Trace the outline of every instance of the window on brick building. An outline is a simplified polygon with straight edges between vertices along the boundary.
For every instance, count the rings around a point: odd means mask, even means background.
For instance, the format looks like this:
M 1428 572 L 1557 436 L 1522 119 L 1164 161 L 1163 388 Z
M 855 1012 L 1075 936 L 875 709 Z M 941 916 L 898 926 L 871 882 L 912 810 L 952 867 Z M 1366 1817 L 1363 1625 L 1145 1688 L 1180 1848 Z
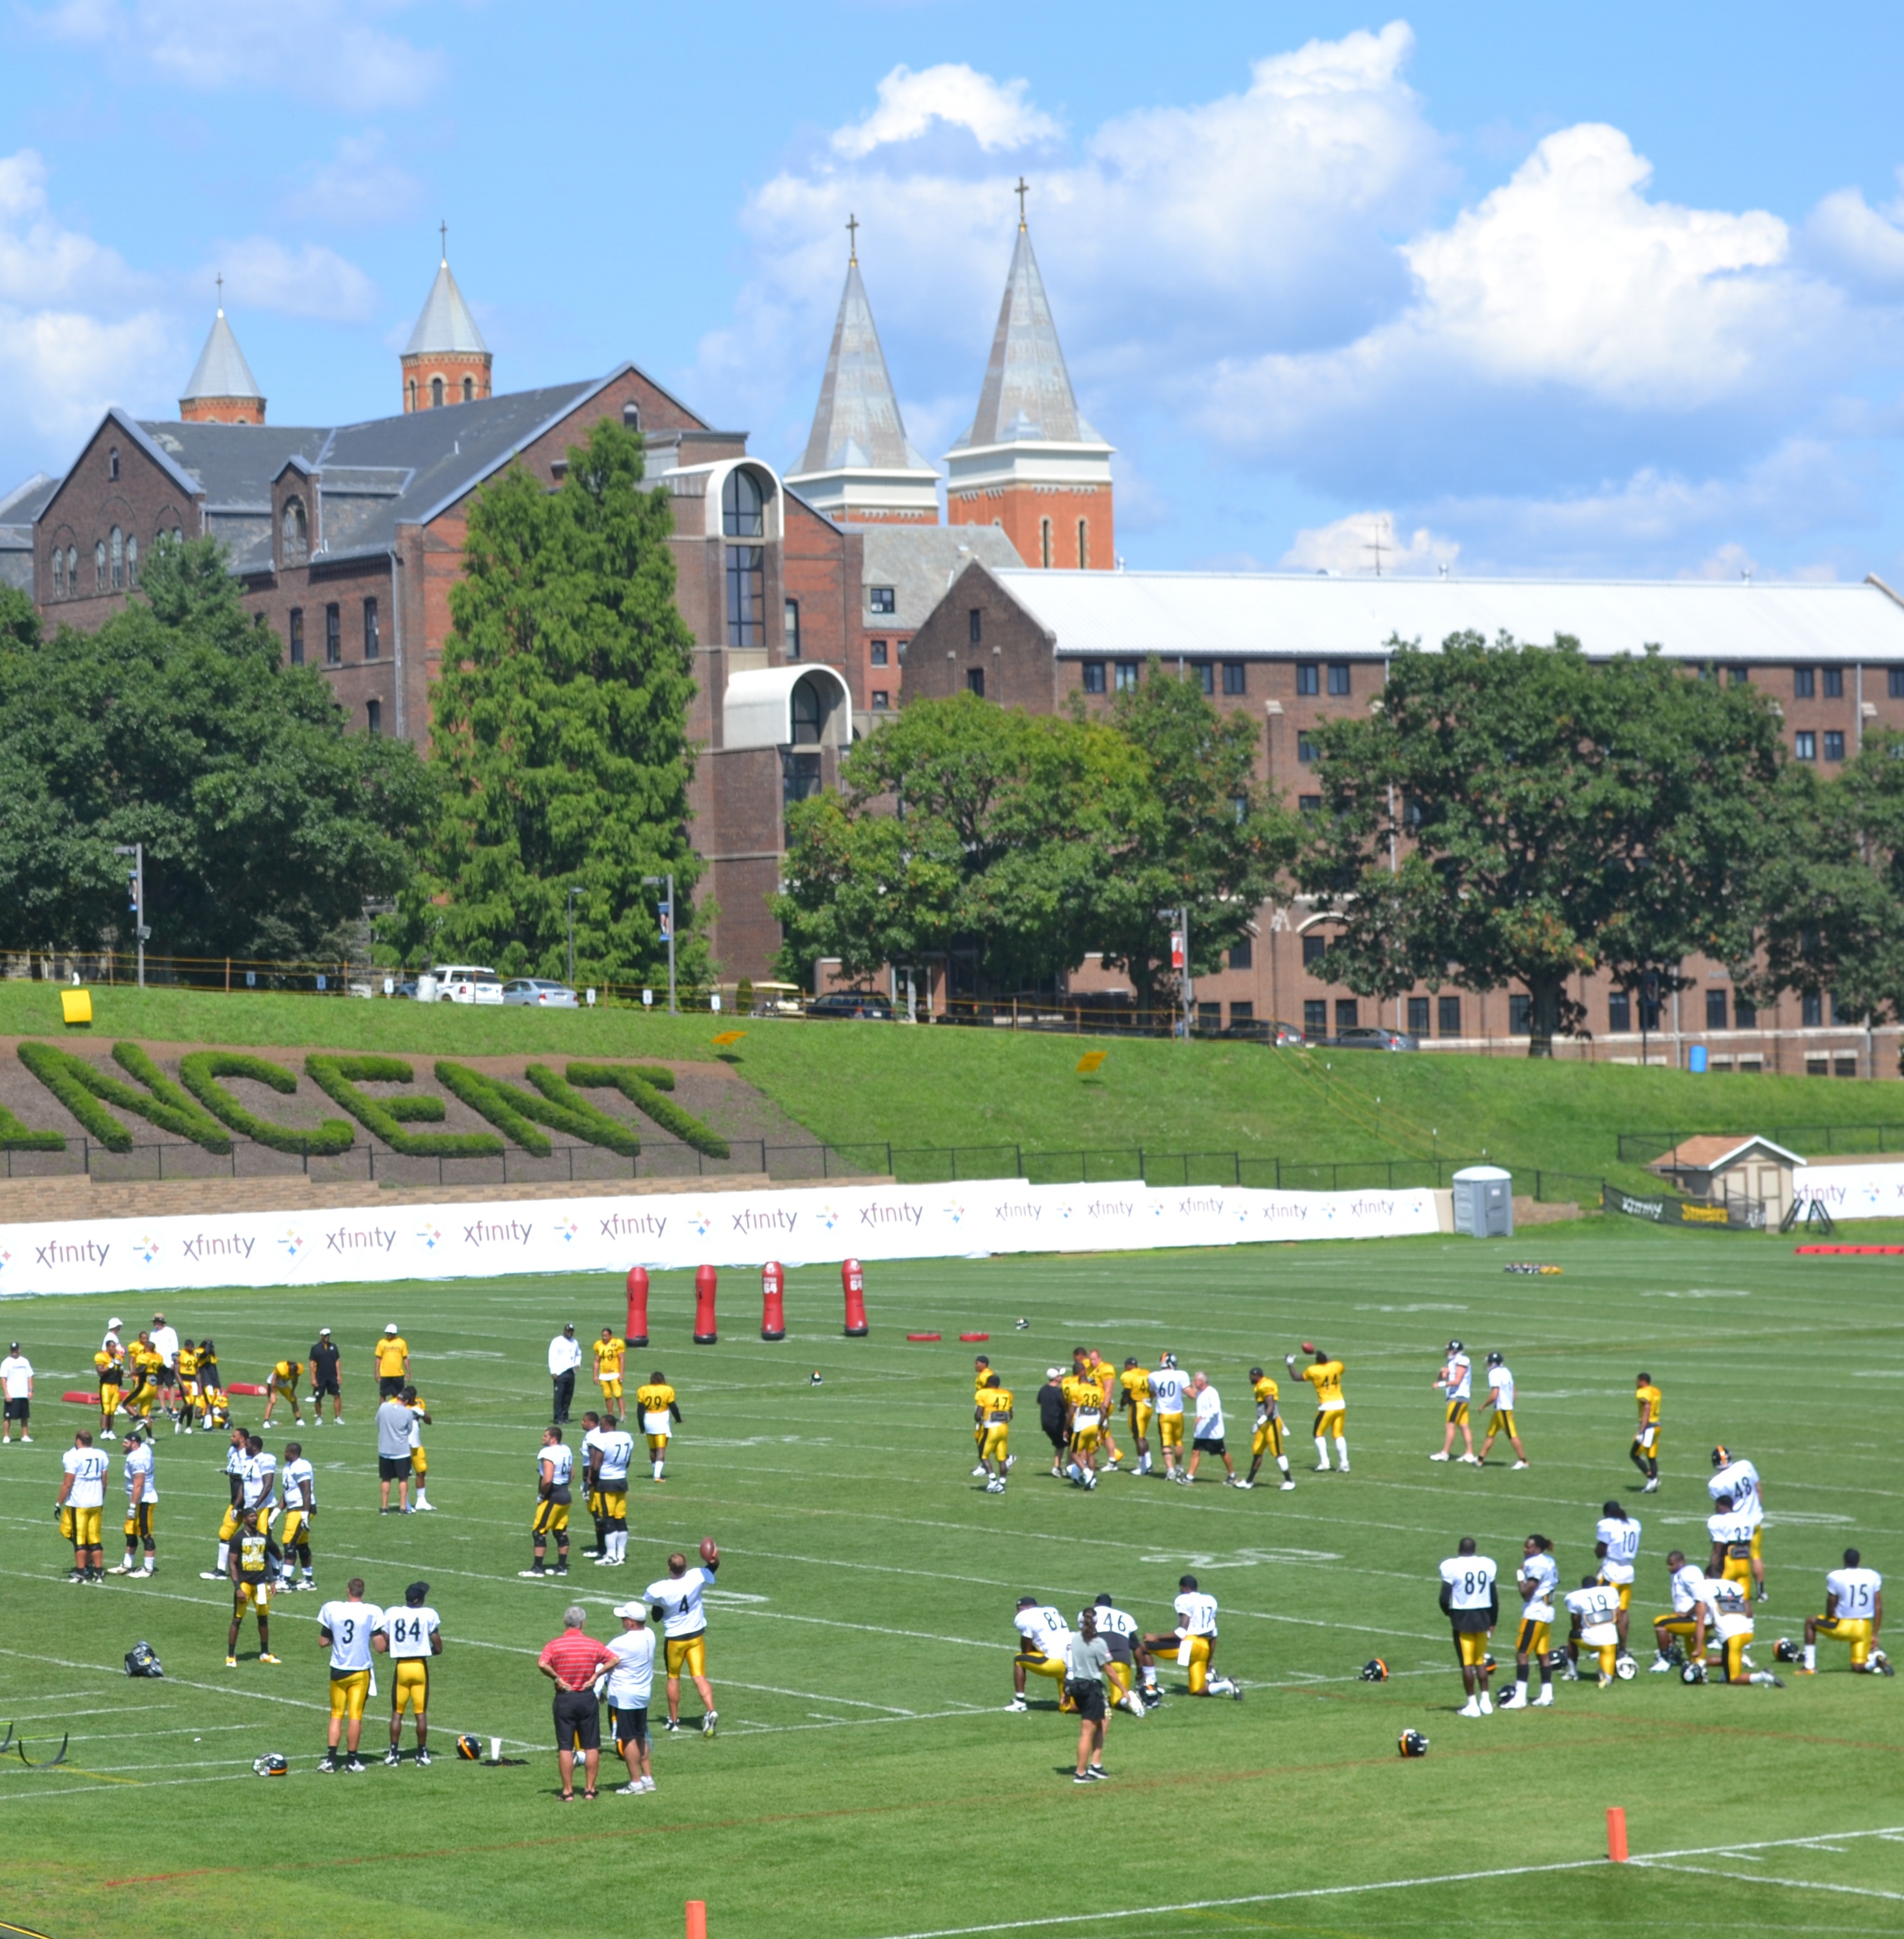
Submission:
M 463 401 L 473 401 L 475 395 L 475 388 L 473 377 L 467 375 L 462 379 L 461 387 Z
M 1233 1002 L 1230 1006 L 1230 1020 L 1233 1025 L 1248 1024 L 1255 1021 L 1254 1000 Z
M 95 555 L 96 590 L 102 592 L 108 589 L 106 543 L 102 539 L 96 542 Z
M 1319 692 L 1319 665 L 1313 662 L 1298 662 L 1296 669 L 1296 689 L 1298 696 L 1314 696 Z
M 1079 569 L 1085 569 L 1088 565 L 1088 543 L 1087 521 L 1081 519 L 1077 524 L 1077 561 Z
M 893 614 L 896 613 L 896 589 L 891 587 L 873 586 L 868 589 L 868 610 L 877 614 Z
M 342 649 L 341 607 L 334 602 L 327 605 L 325 610 L 325 664 L 328 668 L 342 665 Z
M 1230 948 L 1228 957 L 1228 967 L 1233 970 L 1246 970 L 1253 968 L 1253 940 L 1247 936 L 1238 939 Z
M 1328 1033 L 1326 1000 L 1305 1000 L 1303 1005 L 1304 1035 L 1312 1039 L 1320 1039 Z
M 109 537 L 111 564 L 111 583 L 113 591 L 123 590 L 124 581 L 124 542 L 122 528 L 116 525 L 111 528 Z
M 896 650 L 902 662 L 909 644 L 909 640 L 901 639 L 896 641 Z
M 1202 692 L 1206 696 L 1213 695 L 1215 689 L 1215 663 L 1206 661 L 1191 663 L 1189 670 L 1191 676 L 1197 682 Z
M 1443 994 L 1437 997 L 1437 1035 L 1446 1038 L 1458 1037 L 1461 1033 L 1461 999 L 1457 996 Z
M 783 600 L 783 650 L 786 657 L 792 661 L 799 659 L 802 655 L 801 623 L 800 604 L 797 599 L 789 598 Z
M 1904 667 L 1893 667 L 1887 671 L 1887 696 L 1893 699 L 1904 699 Z
M 983 699 L 985 692 L 984 671 L 981 668 L 974 668 L 969 670 L 966 675 L 966 683 L 969 691 L 976 697 Z
M 1709 988 L 1705 994 L 1706 1028 L 1713 1030 L 1724 1030 L 1727 1027 L 1727 991 L 1723 988 Z
M 1238 661 L 1224 662 L 1223 668 L 1222 689 L 1226 696 L 1240 696 L 1247 692 L 1247 669 L 1246 663 Z
M 1815 691 L 1815 669 L 1802 667 L 1795 668 L 1793 673 L 1793 694 L 1795 698 L 1808 699 L 1814 697 Z
M 1323 799 L 1320 793 L 1300 795 L 1298 798 L 1298 811 L 1304 815 L 1319 815 L 1322 811 Z
M 1746 666 L 1735 665 L 1729 671 L 1729 683 L 1735 687 L 1750 684 L 1750 669 Z
M 622 421 L 625 428 L 638 434 L 640 430 L 640 411 L 637 403 L 631 402 L 623 404 L 622 410 Z
M 115 482 L 119 480 L 120 475 L 120 452 L 117 448 L 113 448 L 108 452 L 108 470 L 110 479 Z
M 1735 996 L 1734 1004 L 1734 1027 L 1741 1030 L 1749 1030 L 1756 1027 L 1756 1006 L 1742 996 Z
M 136 535 L 128 535 L 126 547 L 126 569 L 127 586 L 135 588 L 138 583 L 138 547 Z
M 1349 662 L 1336 662 L 1329 664 L 1328 672 L 1328 691 L 1331 696 L 1348 696 L 1351 692 L 1351 670 Z
M 1844 671 L 1841 667 L 1831 667 L 1823 669 L 1823 696 L 1828 699 L 1841 699 L 1844 697 Z
M 303 665 L 306 659 L 304 615 L 302 608 L 292 608 L 289 613 L 287 632 L 289 662 L 293 665 Z
M 1632 994 L 1625 990 L 1614 990 L 1607 994 L 1607 1027 L 1610 1033 L 1629 1033 L 1632 1027 Z
M 1233 820 L 1239 826 L 1248 819 L 1250 810 L 1250 803 L 1248 796 L 1239 794 L 1231 796 L 1231 802 Z
M 79 556 L 76 547 L 68 547 L 66 554 L 66 572 L 68 594 L 69 597 L 78 597 Z
M 1298 731 L 1297 746 L 1297 756 L 1299 764 L 1307 765 L 1313 763 L 1316 758 L 1316 750 L 1314 741 L 1307 732 Z
M 1116 690 L 1121 692 L 1135 691 L 1139 685 L 1139 663 L 1134 660 L 1121 660 L 1115 662 L 1115 682 Z
M 1338 1034 L 1345 1030 L 1358 1027 L 1359 1021 L 1358 1001 L 1355 998 L 1337 999 L 1334 1006 L 1335 1024 Z
M 373 736 L 380 735 L 382 730 L 382 709 L 380 700 L 372 699 L 367 702 L 367 732 Z
M 1842 730 L 1826 730 L 1823 735 L 1823 759 L 1829 763 L 1842 763 L 1845 755 L 1845 735 Z
M 1817 757 L 1817 735 L 1810 730 L 1801 730 L 1794 733 L 1794 759 L 1804 762 L 1816 761 Z
M 1411 997 L 1407 1000 L 1407 1028 L 1410 1033 L 1419 1037 L 1426 1036 L 1429 1032 L 1431 1011 L 1430 1000 L 1425 997 Z
M 765 547 L 731 545 L 726 548 L 726 569 L 728 646 L 741 647 L 759 647 L 765 645 Z
M 1051 521 L 1048 518 L 1040 520 L 1040 538 L 1041 564 L 1045 569 L 1050 569 L 1053 565 L 1053 531 Z
M 53 597 L 56 599 L 65 598 L 66 577 L 64 549 L 56 546 L 51 552 L 51 565 Z
M 1801 997 L 1802 1026 L 1808 1027 L 1820 1027 L 1823 1023 L 1823 999 L 1821 993 L 1814 991 L 1803 992 Z
M 368 597 L 363 601 L 363 653 L 365 661 L 376 661 L 380 658 L 380 633 L 379 601 L 375 597 Z
M 982 644 L 982 612 L 981 609 L 969 609 L 968 619 L 968 634 L 969 644 L 975 645 Z M 875 606 L 874 610 L 882 610 Z
M 1509 993 L 1509 1017 L 1508 1031 L 1510 1035 L 1531 1034 L 1531 1006 L 1530 997 L 1525 993 Z
M 1858 1015 L 1834 994 L 1831 1000 L 1831 1016 L 1833 1025 L 1836 1027 L 1850 1027 L 1857 1026 L 1861 1020 Z
M 445 402 L 445 388 L 443 378 L 437 375 L 430 380 L 431 403 L 433 408 L 442 408 Z
M 418 406 L 418 385 L 415 379 L 412 378 L 407 381 L 407 389 L 409 409 L 414 413 Z
M 1320 975 L 1327 951 L 1327 939 L 1321 935 L 1307 934 L 1301 938 L 1302 959 L 1304 968 Z
M 750 470 L 737 468 L 728 473 L 722 487 L 722 519 L 724 535 L 729 537 L 762 537 L 765 536 L 765 497 L 758 477 Z
M 309 543 L 308 522 L 305 506 L 301 498 L 294 496 L 286 499 L 281 519 L 281 549 L 283 562 L 288 565 L 303 562 L 308 556 Z
M 1083 691 L 1090 694 L 1103 694 L 1106 690 L 1106 665 L 1102 660 L 1088 660 L 1082 662 L 1081 675 Z
M 888 642 L 883 639 L 875 639 L 870 642 L 870 664 L 875 668 L 884 668 L 889 665 L 889 653 Z
M 890 689 L 873 689 L 871 697 L 871 710 L 874 711 L 890 711 Z

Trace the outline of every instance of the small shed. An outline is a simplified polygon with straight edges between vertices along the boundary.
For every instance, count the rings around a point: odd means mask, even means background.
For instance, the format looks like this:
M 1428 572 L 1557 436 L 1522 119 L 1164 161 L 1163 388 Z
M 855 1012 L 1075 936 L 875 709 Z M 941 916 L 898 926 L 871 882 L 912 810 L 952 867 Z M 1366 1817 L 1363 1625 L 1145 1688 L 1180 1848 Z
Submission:
M 1722 1204 L 1733 1200 L 1757 1201 L 1764 1204 L 1768 1225 L 1775 1228 L 1793 1202 L 1795 1169 L 1806 1162 L 1802 1156 L 1758 1135 L 1716 1134 L 1687 1137 L 1647 1167 L 1696 1200 Z
M 1478 1164 L 1454 1172 L 1451 1182 L 1455 1232 L 1477 1237 L 1512 1236 L 1513 1230 L 1511 1173 L 1501 1167 Z

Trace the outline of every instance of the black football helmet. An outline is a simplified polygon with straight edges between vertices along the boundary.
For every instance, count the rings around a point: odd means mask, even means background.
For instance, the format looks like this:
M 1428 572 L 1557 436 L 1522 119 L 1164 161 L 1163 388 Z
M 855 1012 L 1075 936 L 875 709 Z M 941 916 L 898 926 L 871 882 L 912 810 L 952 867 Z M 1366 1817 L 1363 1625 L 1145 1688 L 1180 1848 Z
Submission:
M 1404 1759 L 1425 1756 L 1430 1747 L 1430 1740 L 1415 1730 L 1409 1729 L 1401 1732 L 1398 1740 L 1399 1753 Z
M 1729 1450 L 1723 1443 L 1712 1448 L 1710 1463 L 1714 1469 L 1721 1469 L 1729 1464 L 1732 1458 Z
M 455 1746 L 457 1758 L 466 1761 L 476 1761 L 479 1758 L 481 1752 L 479 1740 L 471 1734 L 462 1734 L 456 1740 Z
M 252 1767 L 255 1774 L 262 1777 L 284 1777 L 288 1774 L 289 1766 L 287 1760 L 282 1755 L 273 1753 L 262 1756 L 255 1760 Z
M 1377 1683 L 1388 1680 L 1389 1672 L 1386 1663 L 1379 1657 L 1373 1657 L 1363 1665 L 1359 1673 L 1360 1680 Z

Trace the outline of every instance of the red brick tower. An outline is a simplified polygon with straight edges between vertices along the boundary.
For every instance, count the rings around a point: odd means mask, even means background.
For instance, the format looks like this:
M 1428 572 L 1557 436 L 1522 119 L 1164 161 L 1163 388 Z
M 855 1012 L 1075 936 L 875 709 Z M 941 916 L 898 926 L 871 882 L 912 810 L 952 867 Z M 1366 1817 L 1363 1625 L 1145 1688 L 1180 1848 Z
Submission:
M 402 358 L 403 409 L 406 412 L 486 399 L 491 394 L 491 355 L 446 261 L 446 224 L 443 226 L 443 253 L 436 277 Z
M 948 455 L 947 511 L 950 525 L 990 524 L 1002 528 L 1028 566 L 1105 571 L 1115 568 L 1111 448 L 1079 412 L 1025 223 L 1020 179 L 1020 218 L 1014 251 L 977 413 L 970 429 Z
M 222 305 L 222 277 L 217 279 L 221 300 L 211 329 L 179 403 L 181 421 L 261 425 L 266 422 L 266 403 L 227 321 Z

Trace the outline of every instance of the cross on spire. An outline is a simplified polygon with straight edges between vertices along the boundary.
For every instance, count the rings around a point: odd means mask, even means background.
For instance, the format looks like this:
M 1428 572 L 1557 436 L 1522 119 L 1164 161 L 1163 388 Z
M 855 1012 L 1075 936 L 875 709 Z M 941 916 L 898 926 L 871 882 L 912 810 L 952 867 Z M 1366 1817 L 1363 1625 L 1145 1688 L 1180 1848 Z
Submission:
M 850 233 L 850 264 L 856 265 L 856 232 L 859 227 L 856 215 L 850 212 L 848 223 L 845 225 Z
M 440 233 L 443 260 L 446 265 L 447 257 L 447 226 L 446 219 L 440 222 Z
M 222 293 L 223 281 L 222 271 L 217 274 L 215 279 L 217 289 L 217 309 L 220 315 L 223 315 L 222 302 Z
M 1022 175 L 1014 189 L 1020 202 L 1020 230 L 1026 229 L 1026 198 L 1029 191 L 1029 185 Z

